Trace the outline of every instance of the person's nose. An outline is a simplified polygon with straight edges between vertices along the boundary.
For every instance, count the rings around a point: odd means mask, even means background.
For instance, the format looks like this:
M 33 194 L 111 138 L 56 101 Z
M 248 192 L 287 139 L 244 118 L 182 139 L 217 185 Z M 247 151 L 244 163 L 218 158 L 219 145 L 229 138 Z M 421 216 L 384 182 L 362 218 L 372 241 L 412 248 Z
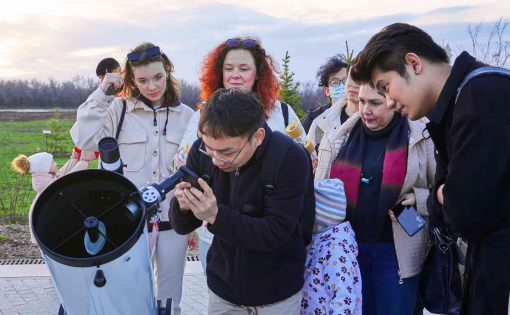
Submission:
M 386 94 L 385 96 L 387 105 L 388 108 L 392 109 L 396 109 L 396 104 L 395 100 L 394 100 Z

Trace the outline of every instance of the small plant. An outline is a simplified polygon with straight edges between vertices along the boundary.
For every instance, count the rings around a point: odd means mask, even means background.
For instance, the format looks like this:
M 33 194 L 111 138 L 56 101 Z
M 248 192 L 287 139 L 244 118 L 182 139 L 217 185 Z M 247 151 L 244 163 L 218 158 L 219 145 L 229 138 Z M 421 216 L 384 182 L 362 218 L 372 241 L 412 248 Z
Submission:
M 340 54 L 341 58 L 349 65 L 351 65 L 353 61 L 353 58 L 354 50 L 349 50 L 348 42 L 346 39 L 345 43 L 346 47 L 346 52 L 345 54 L 343 53 Z
M 34 193 L 30 186 L 30 176 L 27 175 L 15 174 L 13 180 L 10 180 L 10 186 L 4 185 L 0 197 L 0 215 L 5 223 L 21 223 L 26 221 L 28 211 L 34 196 L 33 195 Z
M 68 130 L 65 126 L 60 116 L 61 116 L 59 110 L 55 108 L 53 118 L 48 122 L 48 127 L 52 133 L 47 136 L 51 144 L 52 142 L 50 153 L 56 156 L 64 156 L 67 152 L 63 142 L 67 138 L 67 134 Z
M 281 88 L 280 95 L 280 100 L 289 104 L 293 109 L 299 118 L 303 120 L 304 113 L 301 109 L 301 105 L 302 97 L 298 91 L 300 84 L 299 82 L 294 82 L 294 77 L 295 73 L 290 71 L 290 56 L 287 50 L 285 56 L 282 60 L 283 62 L 283 72 L 280 76 L 280 84 Z

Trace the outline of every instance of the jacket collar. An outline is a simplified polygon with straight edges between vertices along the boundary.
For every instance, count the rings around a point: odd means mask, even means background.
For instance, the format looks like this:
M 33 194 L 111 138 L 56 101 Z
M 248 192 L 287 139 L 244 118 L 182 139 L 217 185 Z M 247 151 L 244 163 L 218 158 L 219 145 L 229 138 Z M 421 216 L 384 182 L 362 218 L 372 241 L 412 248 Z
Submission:
M 126 101 L 127 112 L 130 112 L 136 110 L 142 110 L 151 112 L 153 111 L 152 107 L 145 104 L 141 99 L 135 98 L 127 98 Z M 168 106 L 165 106 L 157 108 L 156 111 L 166 110 L 167 108 L 171 111 L 177 112 L 181 112 L 181 109 L 179 105 L 181 104 L 179 100 L 177 102 Z
M 432 112 L 428 116 L 431 122 L 436 124 L 440 124 L 443 119 L 446 112 L 451 102 L 452 98 L 454 98 L 457 92 L 458 87 L 471 68 L 476 59 L 468 53 L 464 51 L 457 57 L 452 68 L 450 75 L 442 89 L 437 101 Z

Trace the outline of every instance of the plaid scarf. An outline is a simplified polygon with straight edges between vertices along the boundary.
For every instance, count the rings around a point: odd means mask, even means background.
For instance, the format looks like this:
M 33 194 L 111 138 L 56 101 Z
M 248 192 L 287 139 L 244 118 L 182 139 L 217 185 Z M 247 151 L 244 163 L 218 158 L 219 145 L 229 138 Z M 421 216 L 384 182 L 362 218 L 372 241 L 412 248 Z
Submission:
M 381 187 L 379 196 L 373 196 L 378 198 L 377 215 L 377 227 L 380 236 L 382 234 L 385 217 L 397 200 L 400 194 L 406 174 L 407 168 L 408 147 L 409 141 L 409 124 L 407 119 L 399 115 L 398 121 L 390 132 L 384 156 Z M 347 210 L 354 222 L 356 219 L 356 211 L 359 194 L 362 168 L 363 154 L 365 149 L 366 133 L 363 127 L 361 118 L 352 130 L 347 141 L 340 151 L 336 159 L 333 163 L 330 173 L 330 178 L 340 178 L 344 183 L 347 200 Z

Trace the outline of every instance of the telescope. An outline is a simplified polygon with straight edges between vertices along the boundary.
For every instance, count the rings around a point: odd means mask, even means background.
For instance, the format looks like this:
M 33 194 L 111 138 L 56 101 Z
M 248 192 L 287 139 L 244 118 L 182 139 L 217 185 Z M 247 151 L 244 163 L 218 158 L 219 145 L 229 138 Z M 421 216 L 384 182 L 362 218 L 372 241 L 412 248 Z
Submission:
M 155 298 L 154 280 L 148 242 L 147 218 L 157 215 L 159 203 L 165 199 L 167 193 L 184 178 L 197 175 L 183 166 L 171 176 L 161 182 L 139 189 L 129 180 L 121 174 L 123 165 L 118 152 L 118 145 L 114 138 L 100 140 L 99 150 L 101 158 L 100 167 L 108 166 L 111 170 L 101 169 L 90 169 L 67 174 L 54 182 L 40 195 L 34 206 L 32 221 L 32 232 L 47 265 L 57 292 L 62 302 L 58 315 L 117 315 L 136 314 L 171 315 L 171 299 L 167 300 L 165 306 Z

